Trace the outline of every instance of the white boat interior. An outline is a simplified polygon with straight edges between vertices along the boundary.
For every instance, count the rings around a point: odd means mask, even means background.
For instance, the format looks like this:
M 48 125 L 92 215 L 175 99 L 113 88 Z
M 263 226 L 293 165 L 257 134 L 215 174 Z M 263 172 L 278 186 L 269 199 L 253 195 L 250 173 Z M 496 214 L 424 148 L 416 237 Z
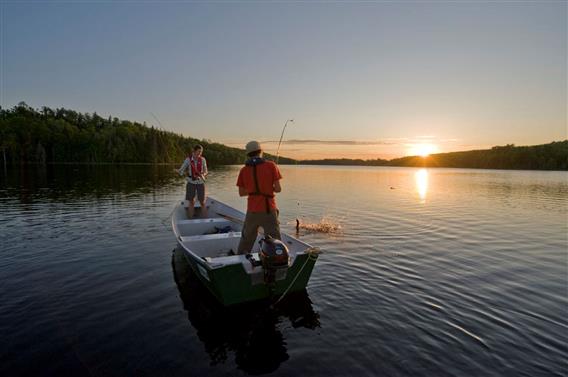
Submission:
M 179 244 L 190 257 L 197 258 L 207 262 L 210 268 L 219 268 L 229 264 L 236 264 L 241 263 L 247 272 L 252 273 L 253 269 L 249 260 L 243 255 L 237 255 L 238 246 L 241 236 L 242 224 L 244 220 L 245 214 L 212 198 L 207 198 L 206 205 L 208 211 L 203 211 L 199 208 L 195 209 L 195 214 L 192 218 L 188 218 L 188 212 L 183 202 L 178 203 L 172 215 L 172 226 Z M 291 263 L 292 265 L 297 254 L 307 252 L 310 246 L 282 232 L 282 240 L 288 246 Z M 250 253 L 258 261 L 259 241 L 264 236 L 260 232 Z

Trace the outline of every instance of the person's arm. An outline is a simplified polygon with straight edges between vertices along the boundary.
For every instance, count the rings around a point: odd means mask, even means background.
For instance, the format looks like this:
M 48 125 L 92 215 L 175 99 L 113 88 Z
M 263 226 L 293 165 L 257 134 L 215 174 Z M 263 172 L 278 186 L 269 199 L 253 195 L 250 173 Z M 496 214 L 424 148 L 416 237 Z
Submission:
M 243 175 L 243 171 L 242 168 L 239 172 L 238 178 L 237 180 L 237 184 L 239 191 L 239 196 L 243 197 L 244 196 L 248 196 L 248 193 L 245 187 L 244 179 Z
M 274 166 L 274 170 L 273 174 L 274 180 L 273 185 L 273 189 L 275 193 L 280 193 L 282 189 L 281 186 L 280 181 L 282 178 L 282 176 L 278 167 L 275 163 Z
M 183 163 L 181 167 L 178 170 L 178 174 L 181 176 L 185 175 L 184 174 L 184 172 L 187 168 L 189 164 L 189 160 L 186 158 Z
M 207 159 L 203 158 L 203 169 L 202 167 L 203 172 L 202 176 L 205 177 L 208 175 L 208 172 L 206 160 Z
M 282 189 L 281 187 L 280 180 L 278 180 L 273 183 L 273 188 L 274 192 L 279 193 L 280 193 Z

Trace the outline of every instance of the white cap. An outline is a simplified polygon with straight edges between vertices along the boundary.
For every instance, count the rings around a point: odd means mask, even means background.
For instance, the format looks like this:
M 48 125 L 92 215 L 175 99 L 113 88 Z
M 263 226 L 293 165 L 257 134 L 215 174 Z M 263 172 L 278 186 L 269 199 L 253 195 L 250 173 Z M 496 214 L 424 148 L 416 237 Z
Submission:
M 247 143 L 245 148 L 247 154 L 252 153 L 250 152 L 261 151 L 262 149 L 262 148 L 259 142 L 255 141 L 251 141 Z

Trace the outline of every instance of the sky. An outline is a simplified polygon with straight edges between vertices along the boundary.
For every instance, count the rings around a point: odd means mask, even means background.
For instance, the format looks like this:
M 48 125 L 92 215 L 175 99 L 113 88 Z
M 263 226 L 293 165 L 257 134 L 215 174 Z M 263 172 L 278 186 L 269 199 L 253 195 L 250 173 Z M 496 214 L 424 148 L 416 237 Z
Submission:
M 532 145 L 567 139 L 567 1 L 478 1 L 275 2 L 93 1 L 0 1 L 0 105 L 6 109 L 22 101 L 33 107 L 60 107 L 151 124 L 187 136 L 215 141 L 242 148 L 251 139 L 262 141 L 266 151 L 275 153 L 283 126 L 289 118 L 279 155 L 296 158 L 392 158 L 421 153 L 426 147 L 431 153 L 486 148 L 503 144 Z

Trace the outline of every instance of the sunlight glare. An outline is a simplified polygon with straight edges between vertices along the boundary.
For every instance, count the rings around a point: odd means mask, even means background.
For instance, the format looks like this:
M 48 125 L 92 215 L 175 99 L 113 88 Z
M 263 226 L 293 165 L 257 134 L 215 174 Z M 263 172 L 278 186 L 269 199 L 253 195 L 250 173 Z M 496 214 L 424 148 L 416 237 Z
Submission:
M 419 156 L 426 157 L 433 153 L 437 152 L 439 148 L 435 145 L 431 144 L 420 143 L 422 144 L 411 144 L 407 154 L 410 156 Z
M 417 192 L 423 204 L 425 201 L 428 189 L 428 173 L 427 169 L 419 169 L 415 174 L 415 177 Z

